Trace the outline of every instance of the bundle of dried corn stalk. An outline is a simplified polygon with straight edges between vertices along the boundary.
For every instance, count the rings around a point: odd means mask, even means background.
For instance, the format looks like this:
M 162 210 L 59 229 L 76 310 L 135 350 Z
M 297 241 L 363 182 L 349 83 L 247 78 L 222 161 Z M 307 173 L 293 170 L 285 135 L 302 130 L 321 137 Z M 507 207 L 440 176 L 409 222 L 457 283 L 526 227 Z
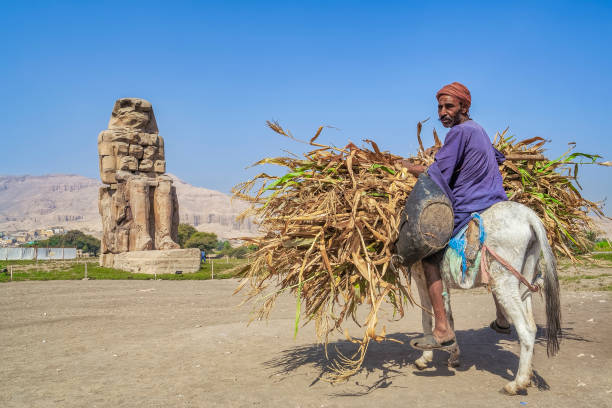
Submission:
M 281 157 L 263 159 L 255 164 L 274 164 L 286 167 L 288 173 L 278 178 L 263 173 L 233 189 L 235 197 L 251 202 L 251 207 L 242 216 L 252 216 L 258 220 L 264 236 L 257 238 L 244 238 L 259 247 L 242 271 L 244 279 L 237 290 L 248 289 L 247 299 L 259 298 L 254 319 L 267 317 L 277 297 L 286 290 L 294 292 L 297 298 L 295 329 L 297 333 L 302 314 L 315 323 L 317 337 L 326 344 L 330 332 L 341 329 L 342 322 L 349 317 L 365 329 L 363 337 L 355 340 L 345 331 L 346 338 L 359 345 L 358 351 L 351 357 L 342 355 L 331 364 L 330 381 L 344 380 L 359 371 L 370 340 L 380 341 L 385 339 L 385 328 L 377 329 L 377 315 L 383 301 L 390 302 L 402 317 L 405 303 L 412 302 L 409 282 L 390 266 L 392 243 L 397 239 L 400 216 L 404 203 L 417 180 L 401 165 L 402 157 L 381 151 L 375 142 L 365 139 L 370 148 L 360 148 L 352 144 L 340 148 L 317 143 L 322 127 L 309 142 L 315 149 L 305 154 L 303 158 Z M 578 156 L 593 161 L 598 157 L 573 153 L 551 162 L 542 156 L 543 139 L 537 138 L 516 142 L 504 133 L 496 135 L 495 146 L 509 158 L 501 168 L 508 196 L 535 209 L 545 222 L 551 243 L 560 251 L 568 255 L 585 245 L 585 229 L 591 225 L 586 211 L 601 212 L 599 205 L 583 199 L 573 185 L 578 167 L 572 163 Z M 406 159 L 415 164 L 430 165 L 441 144 L 434 130 L 435 146 L 424 150 L 420 135 L 422 124 L 418 123 L 417 134 L 420 148 L 416 156 Z M 364 322 L 359 322 L 356 313 L 358 305 L 368 305 L 369 313 Z M 276 123 L 267 122 L 271 129 L 284 136 L 294 138 Z
M 593 213 L 598 216 L 604 216 L 600 203 L 592 202 L 582 197 L 579 191 L 580 186 L 577 179 L 579 166 L 583 164 L 595 164 L 610 166 L 611 162 L 596 162 L 601 156 L 574 152 L 575 143 L 560 157 L 554 160 L 547 160 L 543 154 L 543 146 L 547 141 L 540 137 L 536 137 L 517 142 L 513 137 L 506 136 L 507 130 L 496 135 L 494 143 L 497 149 L 506 155 L 506 160 L 500 168 L 503 176 L 505 190 L 510 200 L 522 203 L 535 211 L 543 222 L 546 228 L 549 241 L 554 250 L 576 261 L 575 254 L 588 250 L 592 244 L 586 235 L 595 228 L 589 213 Z

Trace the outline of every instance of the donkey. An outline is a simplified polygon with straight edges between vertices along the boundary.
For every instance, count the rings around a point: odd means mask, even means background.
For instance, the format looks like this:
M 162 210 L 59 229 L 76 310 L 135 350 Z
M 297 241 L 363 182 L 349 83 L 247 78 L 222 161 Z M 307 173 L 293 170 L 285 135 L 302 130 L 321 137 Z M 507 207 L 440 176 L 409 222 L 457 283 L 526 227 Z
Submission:
M 556 269 L 556 260 L 547 239 L 545 228 L 536 213 L 524 205 L 514 202 L 507 201 L 497 203 L 481 213 L 481 217 L 486 236 L 482 252 L 488 250 L 489 256 L 481 256 L 481 261 L 486 277 L 475 280 L 471 287 L 483 286 L 487 280 L 503 314 L 514 325 L 518 335 L 521 348 L 519 366 L 515 379 L 504 386 L 505 393 L 513 395 L 531 385 L 532 369 L 532 360 L 536 331 L 532 308 L 532 292 L 543 286 L 546 304 L 547 336 L 547 352 L 549 356 L 556 354 L 559 348 L 561 316 L 559 293 L 559 284 Z M 423 307 L 422 318 L 424 335 L 432 335 L 432 315 L 426 312 L 432 310 L 422 263 L 415 263 L 408 273 L 414 278 Z M 449 322 L 454 331 L 454 325 L 450 302 L 450 289 L 460 288 L 467 289 L 464 284 L 460 286 L 452 276 L 447 262 L 442 261 L 441 271 L 445 294 L 445 308 Z M 414 364 L 420 369 L 426 368 L 433 357 L 433 351 L 424 351 Z M 450 350 L 449 366 L 459 366 L 460 351 L 456 342 L 454 347 Z

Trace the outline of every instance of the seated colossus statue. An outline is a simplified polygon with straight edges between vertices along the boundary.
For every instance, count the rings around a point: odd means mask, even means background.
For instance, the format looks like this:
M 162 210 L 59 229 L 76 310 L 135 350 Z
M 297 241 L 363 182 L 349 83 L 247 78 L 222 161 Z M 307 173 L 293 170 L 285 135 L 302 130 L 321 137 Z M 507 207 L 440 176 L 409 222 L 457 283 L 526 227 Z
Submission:
M 165 164 L 164 139 L 159 135 L 151 103 L 143 99 L 131 98 L 123 98 L 116 101 L 112 113 L 107 130 L 102 131 L 98 137 L 98 149 L 101 180 L 105 185 L 99 189 L 99 210 L 102 217 L 103 235 L 101 242 L 101 254 L 116 254 L 131 251 L 180 248 L 177 243 L 178 217 L 178 202 L 171 178 L 165 174 Z

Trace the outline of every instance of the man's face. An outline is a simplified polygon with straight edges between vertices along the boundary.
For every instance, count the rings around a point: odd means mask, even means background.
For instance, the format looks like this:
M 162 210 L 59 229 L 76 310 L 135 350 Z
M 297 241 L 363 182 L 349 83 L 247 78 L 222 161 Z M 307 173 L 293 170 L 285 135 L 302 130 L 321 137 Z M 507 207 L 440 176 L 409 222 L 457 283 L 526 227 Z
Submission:
M 439 119 L 445 128 L 449 128 L 461 123 L 467 119 L 467 109 L 463 107 L 459 99 L 450 95 L 440 95 L 438 102 L 438 111 Z

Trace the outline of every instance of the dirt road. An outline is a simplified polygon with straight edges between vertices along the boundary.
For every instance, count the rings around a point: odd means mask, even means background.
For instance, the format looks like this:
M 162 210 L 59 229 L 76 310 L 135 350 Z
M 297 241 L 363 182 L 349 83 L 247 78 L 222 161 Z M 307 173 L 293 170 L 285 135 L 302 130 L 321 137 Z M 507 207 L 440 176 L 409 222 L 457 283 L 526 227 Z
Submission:
M 247 327 L 249 307 L 238 308 L 239 297 L 231 295 L 237 281 L 67 281 L 6 283 L 0 286 L 0 407 L 206 407 L 210 406 L 359 407 L 471 407 L 612 407 L 612 292 L 562 292 L 564 338 L 559 356 L 547 359 L 541 329 L 533 363 L 540 387 L 530 388 L 528 395 L 509 397 L 498 392 L 514 375 L 518 363 L 518 344 L 516 336 L 502 336 L 490 330 L 488 325 L 494 314 L 492 297 L 484 291 L 453 292 L 453 303 L 458 338 L 462 351 L 462 365 L 457 369 L 447 369 L 443 351 L 436 354 L 433 368 L 419 372 L 412 363 L 418 354 L 406 344 L 420 331 L 420 313 L 415 309 L 401 321 L 388 321 L 392 314 L 387 310 L 381 322 L 393 338 L 404 341 L 405 345 L 389 342 L 371 345 L 363 372 L 347 383 L 333 386 L 321 380 L 327 364 L 322 347 L 315 344 L 313 326 L 305 326 L 293 340 L 294 299 L 290 296 L 281 297 L 269 322 L 256 322 Z M 544 301 L 536 299 L 537 323 L 544 324 Z M 340 338 L 333 345 L 346 352 L 353 347 Z M 351 333 L 358 336 L 362 331 L 353 325 Z

